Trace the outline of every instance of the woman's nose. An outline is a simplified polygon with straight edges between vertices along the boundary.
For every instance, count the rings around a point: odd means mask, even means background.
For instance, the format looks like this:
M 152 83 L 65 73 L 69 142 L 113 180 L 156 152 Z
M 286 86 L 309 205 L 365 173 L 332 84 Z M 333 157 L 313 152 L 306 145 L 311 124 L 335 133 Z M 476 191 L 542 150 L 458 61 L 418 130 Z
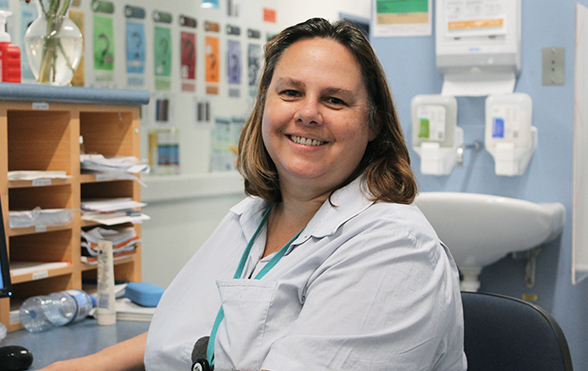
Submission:
M 320 102 L 316 99 L 311 98 L 313 97 L 308 97 L 308 98 L 300 102 L 300 105 L 296 114 L 296 121 L 297 121 L 305 125 L 313 125 L 311 124 L 319 125 L 323 123 L 323 121 Z

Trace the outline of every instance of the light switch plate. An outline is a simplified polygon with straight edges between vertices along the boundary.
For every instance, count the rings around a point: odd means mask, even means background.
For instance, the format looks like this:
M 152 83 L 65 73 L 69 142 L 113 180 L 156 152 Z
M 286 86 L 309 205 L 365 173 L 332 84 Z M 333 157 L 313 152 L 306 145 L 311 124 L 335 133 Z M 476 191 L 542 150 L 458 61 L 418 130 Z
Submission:
M 565 47 L 546 47 L 542 49 L 542 85 L 562 85 L 565 81 L 565 76 L 564 72 L 565 68 Z

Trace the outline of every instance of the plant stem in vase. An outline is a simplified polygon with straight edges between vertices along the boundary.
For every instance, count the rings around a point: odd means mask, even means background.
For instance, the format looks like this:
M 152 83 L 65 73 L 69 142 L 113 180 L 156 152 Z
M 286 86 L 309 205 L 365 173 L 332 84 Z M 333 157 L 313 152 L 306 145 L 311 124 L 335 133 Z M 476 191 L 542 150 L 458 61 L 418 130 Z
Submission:
M 71 21 L 67 15 L 72 0 L 38 0 L 39 18 L 32 23 L 25 36 L 25 47 L 31 68 L 38 82 L 59 85 L 69 85 L 81 58 L 83 40 L 81 33 L 73 21 Z

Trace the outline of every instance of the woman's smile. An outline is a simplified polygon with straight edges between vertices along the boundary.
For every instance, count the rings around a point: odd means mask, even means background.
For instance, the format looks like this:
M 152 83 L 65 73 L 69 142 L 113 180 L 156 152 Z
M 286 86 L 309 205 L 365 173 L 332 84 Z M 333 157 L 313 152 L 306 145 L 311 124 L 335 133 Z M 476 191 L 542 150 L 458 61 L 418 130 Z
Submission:
M 327 142 L 309 138 L 307 138 L 300 136 L 291 135 L 287 135 L 290 139 L 292 142 L 303 145 L 310 146 L 320 146 L 326 144 Z

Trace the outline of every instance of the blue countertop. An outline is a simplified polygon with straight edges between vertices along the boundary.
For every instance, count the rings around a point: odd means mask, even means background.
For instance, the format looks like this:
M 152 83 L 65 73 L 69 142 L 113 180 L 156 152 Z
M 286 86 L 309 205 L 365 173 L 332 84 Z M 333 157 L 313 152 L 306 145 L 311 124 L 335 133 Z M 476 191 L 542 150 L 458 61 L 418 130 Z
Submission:
M 56 86 L 36 84 L 4 83 L 0 83 L 0 100 L 9 101 L 55 102 L 74 103 L 111 104 L 136 105 L 144 105 L 148 103 L 150 97 L 148 91 L 140 90 L 110 89 L 64 86 Z
M 0 343 L 0 347 L 11 345 L 25 346 L 33 355 L 33 363 L 30 369 L 37 370 L 57 361 L 81 357 L 95 353 L 109 346 L 131 338 L 147 331 L 149 326 L 150 322 L 116 320 L 116 325 L 106 326 L 97 325 L 97 321 L 90 318 L 71 325 L 53 328 L 48 331 L 39 333 L 30 333 L 24 329 L 11 333 Z

